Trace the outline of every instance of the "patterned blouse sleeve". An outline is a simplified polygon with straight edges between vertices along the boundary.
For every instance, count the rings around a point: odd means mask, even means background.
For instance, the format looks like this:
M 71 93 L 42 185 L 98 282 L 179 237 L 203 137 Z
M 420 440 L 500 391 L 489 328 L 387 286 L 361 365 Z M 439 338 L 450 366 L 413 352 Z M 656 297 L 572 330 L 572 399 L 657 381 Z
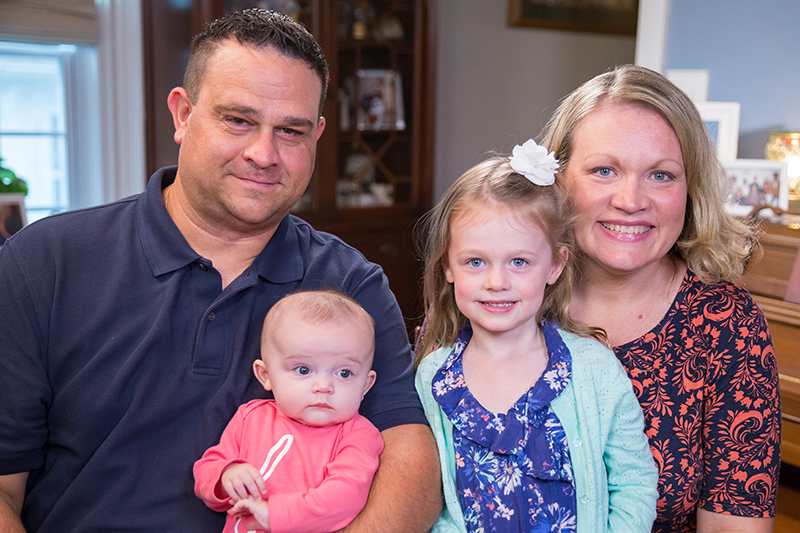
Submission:
M 708 371 L 704 397 L 703 445 L 704 467 L 704 480 L 699 499 L 699 507 L 712 512 L 751 517 L 774 517 L 780 458 L 780 403 L 777 366 L 771 337 L 764 315 L 746 291 L 732 284 L 719 283 L 702 289 L 691 298 L 689 314 L 695 339 L 684 339 L 687 343 L 701 341 L 696 348 L 706 351 Z

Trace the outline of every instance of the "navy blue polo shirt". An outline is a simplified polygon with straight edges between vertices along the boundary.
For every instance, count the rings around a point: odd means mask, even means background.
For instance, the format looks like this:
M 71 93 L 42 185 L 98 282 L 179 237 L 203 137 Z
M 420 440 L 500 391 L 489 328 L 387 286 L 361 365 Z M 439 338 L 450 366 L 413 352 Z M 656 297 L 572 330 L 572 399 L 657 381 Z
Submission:
M 192 465 L 218 438 L 239 404 L 268 395 L 253 376 L 252 363 L 258 356 L 262 323 L 268 309 L 283 296 L 298 289 L 335 288 L 352 296 L 374 317 L 376 325 L 376 383 L 363 402 L 361 412 L 381 430 L 406 423 L 426 423 L 414 389 L 410 351 L 402 316 L 381 269 L 335 237 L 316 231 L 298 218 L 287 215 L 260 256 L 223 291 L 219 274 L 208 261 L 193 251 L 170 219 L 162 201 L 161 188 L 175 179 L 175 166 L 154 173 L 144 193 L 107 205 L 53 216 L 23 228 L 0 251 L 0 474 L 30 471 L 22 517 L 27 528 L 41 533 L 71 531 L 153 531 L 220 532 L 225 516 L 210 511 L 193 493 Z

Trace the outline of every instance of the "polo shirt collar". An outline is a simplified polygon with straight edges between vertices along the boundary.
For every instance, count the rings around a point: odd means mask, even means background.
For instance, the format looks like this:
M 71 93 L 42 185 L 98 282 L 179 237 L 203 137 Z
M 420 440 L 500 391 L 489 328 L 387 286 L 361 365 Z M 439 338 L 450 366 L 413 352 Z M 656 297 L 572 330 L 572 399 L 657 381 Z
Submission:
M 301 246 L 297 219 L 291 215 L 287 215 L 283 219 L 265 248 L 256 258 L 252 266 L 260 277 L 272 283 L 287 283 L 302 280 L 305 268 L 306 254 Z
M 137 218 L 144 251 L 154 276 L 159 276 L 182 268 L 203 258 L 191 248 L 170 217 L 163 202 L 162 189 L 173 182 L 177 173 L 177 166 L 163 167 L 155 172 L 148 182 L 146 190 L 139 198 Z M 299 231 L 294 217 L 287 215 L 281 222 L 275 233 L 263 251 L 259 254 L 250 268 L 255 270 L 260 277 L 274 283 L 286 283 L 302 279 L 304 258 L 300 244 Z

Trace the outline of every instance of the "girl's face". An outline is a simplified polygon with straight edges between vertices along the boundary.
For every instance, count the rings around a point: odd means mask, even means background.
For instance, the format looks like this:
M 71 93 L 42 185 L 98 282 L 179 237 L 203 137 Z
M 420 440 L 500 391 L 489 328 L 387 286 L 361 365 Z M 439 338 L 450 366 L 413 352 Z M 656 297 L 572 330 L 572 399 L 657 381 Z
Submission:
M 578 246 L 589 258 L 588 267 L 593 264 L 614 273 L 636 272 L 658 264 L 666 257 L 682 232 L 687 202 L 687 181 L 680 144 L 673 130 L 659 114 L 639 106 L 620 104 L 605 104 L 582 119 L 577 125 L 573 134 L 573 148 L 566 171 L 567 183 L 577 216 L 575 230 Z
M 554 283 L 562 272 L 567 260 L 567 249 L 562 248 L 555 254 L 544 232 L 535 224 L 524 220 L 512 209 L 486 203 L 482 203 L 454 218 L 451 223 L 450 232 L 451 242 L 447 257 L 448 265 L 445 269 L 445 276 L 448 282 L 453 283 L 457 306 L 469 320 L 475 333 L 488 332 L 493 334 L 520 333 L 520 328 L 537 327 L 537 314 L 541 306 L 546 285 Z

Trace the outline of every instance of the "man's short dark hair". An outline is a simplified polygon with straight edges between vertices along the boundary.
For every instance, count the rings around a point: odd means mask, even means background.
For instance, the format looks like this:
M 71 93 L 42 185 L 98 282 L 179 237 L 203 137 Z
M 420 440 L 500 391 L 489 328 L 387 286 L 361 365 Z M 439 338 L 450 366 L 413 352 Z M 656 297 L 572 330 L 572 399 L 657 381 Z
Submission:
M 196 102 L 209 60 L 218 46 L 225 41 L 234 39 L 243 45 L 258 48 L 272 47 L 285 56 L 301 61 L 316 72 L 320 80 L 322 88 L 319 111 L 321 116 L 329 79 L 328 67 L 323 51 L 313 36 L 303 25 L 280 13 L 263 9 L 248 9 L 229 14 L 208 24 L 205 29 L 194 37 L 191 43 L 190 55 L 184 78 L 184 87 L 191 101 Z

